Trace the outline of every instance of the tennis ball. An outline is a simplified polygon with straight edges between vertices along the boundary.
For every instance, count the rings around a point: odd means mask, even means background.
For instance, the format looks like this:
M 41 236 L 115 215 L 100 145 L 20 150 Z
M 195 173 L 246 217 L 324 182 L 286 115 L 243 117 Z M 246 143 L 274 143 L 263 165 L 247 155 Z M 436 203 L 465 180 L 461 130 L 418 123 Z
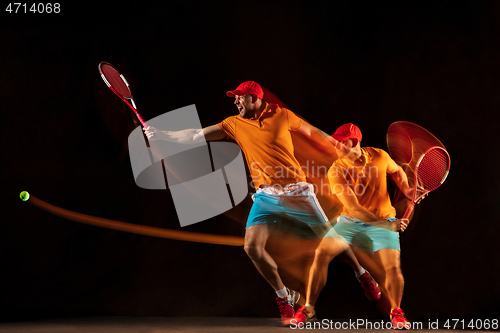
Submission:
M 26 191 L 22 191 L 20 194 L 20 196 L 21 200 L 26 201 L 28 200 L 30 196 L 28 192 Z

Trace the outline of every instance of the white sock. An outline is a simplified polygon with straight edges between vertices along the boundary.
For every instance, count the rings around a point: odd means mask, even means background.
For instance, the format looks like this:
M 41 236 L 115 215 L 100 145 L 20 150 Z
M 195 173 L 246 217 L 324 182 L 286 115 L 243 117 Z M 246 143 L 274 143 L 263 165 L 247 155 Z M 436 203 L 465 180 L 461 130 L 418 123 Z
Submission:
M 285 286 L 283 289 L 276 291 L 277 296 L 281 298 L 284 298 L 288 296 L 287 288 Z
M 362 266 L 360 270 L 360 271 L 356 273 L 355 273 L 357 278 L 359 279 L 366 271 Z

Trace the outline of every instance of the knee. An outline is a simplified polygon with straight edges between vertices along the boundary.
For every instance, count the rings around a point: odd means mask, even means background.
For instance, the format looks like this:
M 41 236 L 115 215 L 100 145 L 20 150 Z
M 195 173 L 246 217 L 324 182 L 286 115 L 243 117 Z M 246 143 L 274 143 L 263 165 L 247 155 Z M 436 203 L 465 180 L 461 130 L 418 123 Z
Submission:
M 322 262 L 330 262 L 335 256 L 333 252 L 330 248 L 323 246 L 319 246 L 315 251 L 315 261 Z
M 349 249 L 349 245 L 345 242 L 335 238 L 336 237 L 327 237 L 329 238 L 324 238 L 315 252 L 315 260 L 330 261 L 338 255 L 343 252 Z
M 264 248 L 255 243 L 251 242 L 247 243 L 245 243 L 244 248 L 245 251 L 250 258 L 255 261 L 262 257 L 262 254 L 264 250 Z

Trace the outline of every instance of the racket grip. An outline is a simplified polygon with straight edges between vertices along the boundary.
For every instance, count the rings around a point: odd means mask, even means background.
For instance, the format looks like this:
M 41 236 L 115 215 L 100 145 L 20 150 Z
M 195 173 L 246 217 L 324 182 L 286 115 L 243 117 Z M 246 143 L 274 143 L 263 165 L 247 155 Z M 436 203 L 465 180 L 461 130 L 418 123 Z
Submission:
M 411 203 L 407 208 L 402 218 L 404 219 L 408 219 L 413 211 L 415 206 L 415 205 L 412 201 Z

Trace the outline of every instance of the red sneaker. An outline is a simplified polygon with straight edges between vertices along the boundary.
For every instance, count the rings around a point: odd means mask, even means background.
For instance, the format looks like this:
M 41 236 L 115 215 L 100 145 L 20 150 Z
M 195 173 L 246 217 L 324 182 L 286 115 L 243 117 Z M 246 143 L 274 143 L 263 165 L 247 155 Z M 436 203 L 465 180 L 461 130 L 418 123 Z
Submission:
M 393 330 L 394 329 L 410 329 L 411 325 L 407 320 L 405 316 L 405 313 L 401 310 L 403 309 L 395 309 L 391 312 L 390 316 Z
M 380 299 L 381 297 L 381 292 L 378 284 L 372 277 L 368 271 L 364 271 L 366 272 L 360 277 L 358 279 L 362 286 L 365 292 L 366 297 L 371 301 L 376 301 Z
M 281 316 L 281 322 L 283 326 L 289 325 L 286 323 L 291 319 L 292 319 L 295 314 L 293 307 L 288 300 L 288 296 L 283 298 L 277 297 L 276 300 L 279 307 L 280 312 Z
M 296 327 L 303 327 L 306 322 L 315 321 L 316 319 L 315 313 L 312 313 L 308 311 L 306 306 L 302 306 L 295 314 L 292 318 L 286 321 L 285 321 L 284 325 L 287 326 L 292 325 L 296 325 Z

